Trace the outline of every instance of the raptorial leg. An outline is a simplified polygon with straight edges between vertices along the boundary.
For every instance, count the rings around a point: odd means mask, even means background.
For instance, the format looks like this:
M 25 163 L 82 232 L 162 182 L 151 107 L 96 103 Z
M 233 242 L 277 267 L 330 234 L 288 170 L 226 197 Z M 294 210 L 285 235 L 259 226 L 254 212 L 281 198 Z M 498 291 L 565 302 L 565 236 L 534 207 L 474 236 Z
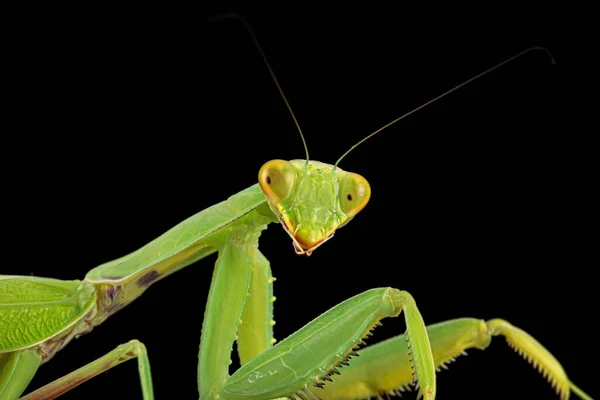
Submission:
M 240 324 L 237 331 L 238 336 L 237 344 L 241 365 L 245 364 L 273 346 L 275 342 L 273 335 L 273 327 L 275 324 L 273 317 L 273 303 L 276 299 L 273 295 L 273 283 L 275 279 L 272 276 L 269 262 L 261 252 L 257 249 L 251 249 L 250 254 L 252 261 L 252 270 L 248 292 L 248 297 L 245 301 Z
M 236 338 L 238 326 L 247 296 L 253 261 L 249 253 L 247 245 L 231 241 L 222 248 L 216 263 L 214 271 L 205 312 L 200 343 L 198 374 L 198 382 L 199 396 L 201 400 L 211 400 L 215 398 L 229 376 L 229 365 L 231 361 L 232 346 Z
M 104 356 L 69 374 L 21 398 L 21 400 L 48 400 L 53 399 L 67 392 L 99 374 L 108 370 L 124 362 L 133 358 L 138 358 L 139 376 L 144 400 L 153 400 L 154 398 L 149 360 L 145 346 L 137 340 L 133 340 L 118 347 Z
M 561 399 L 568 399 L 571 390 L 582 398 L 592 400 L 589 396 L 570 382 L 563 368 L 553 355 L 528 333 L 501 319 L 487 321 L 469 318 L 461 318 L 431 325 L 427 327 L 435 365 L 438 371 L 470 348 L 484 349 L 488 347 L 493 336 L 503 335 L 511 347 L 521 354 L 545 376 L 556 390 Z M 410 389 L 412 380 L 411 363 L 407 355 L 407 344 L 405 335 L 401 335 L 365 348 L 358 352 L 360 356 L 352 360 L 342 374 L 326 385 L 321 397 L 328 400 L 346 400 L 360 398 L 377 397 L 383 394 L 397 394 Z
M 242 399 L 260 400 L 286 396 L 291 398 L 314 399 L 321 395 L 321 388 L 330 380 L 333 374 L 339 374 L 338 368 L 346 365 L 366 336 L 371 336 L 370 332 L 384 317 L 396 317 L 404 310 L 410 346 L 404 350 L 413 359 L 415 376 L 426 399 L 435 399 L 435 371 L 433 358 L 425 325 L 414 300 L 408 292 L 390 288 L 380 288 L 367 291 L 351 298 L 329 310 L 281 342 L 244 365 L 228 379 L 218 395 L 219 400 Z

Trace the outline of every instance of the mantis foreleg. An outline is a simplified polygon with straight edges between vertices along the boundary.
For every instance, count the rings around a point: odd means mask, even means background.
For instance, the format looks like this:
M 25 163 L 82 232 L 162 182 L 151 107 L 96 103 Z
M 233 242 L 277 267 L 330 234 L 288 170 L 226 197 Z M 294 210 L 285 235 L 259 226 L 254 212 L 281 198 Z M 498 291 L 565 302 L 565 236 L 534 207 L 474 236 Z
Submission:
M 461 318 L 431 325 L 427 327 L 436 368 L 447 368 L 447 364 L 453 361 L 467 349 L 472 348 L 483 350 L 488 347 L 493 336 L 503 335 L 511 346 L 533 364 L 550 382 L 562 399 L 567 399 L 571 389 L 582 398 L 591 400 L 591 398 L 570 382 L 563 368 L 550 352 L 526 332 L 498 318 L 488 321 L 470 318 Z M 348 367 L 344 369 L 343 374 L 325 386 L 320 398 L 330 400 L 343 400 L 374 397 L 395 394 L 411 389 L 412 374 L 404 334 L 366 348 L 357 353 L 361 356 L 351 360 Z
M 271 287 L 272 282 L 268 260 L 258 251 L 258 240 L 261 232 L 272 217 L 258 212 L 252 212 L 237 220 L 235 225 L 211 238 L 209 243 L 217 248 L 219 256 L 215 265 L 205 312 L 200 343 L 198 377 L 200 399 L 214 399 L 229 376 L 229 368 L 233 343 L 240 338 L 238 345 L 242 359 L 253 357 L 258 353 L 271 346 L 272 326 L 268 323 L 272 320 Z M 239 331 L 243 311 L 246 326 L 252 328 L 248 332 L 243 328 Z
M 268 261 L 258 249 L 251 249 L 251 253 L 253 261 L 252 272 L 248 292 L 248 296 L 245 303 L 240 324 L 238 328 L 238 337 L 237 344 L 241 365 L 245 364 L 260 354 L 271 348 L 275 341 L 273 338 L 273 327 L 275 323 L 273 319 L 273 304 L 275 299 L 273 296 L 273 286 L 274 278 L 272 277 L 270 265 Z
M 200 399 L 212 399 L 227 379 L 232 347 L 233 343 L 236 339 L 237 330 L 248 291 L 252 269 L 253 259 L 248 253 L 246 245 L 231 241 L 222 248 L 215 266 L 205 313 L 200 344 L 198 380 Z
M 411 354 L 415 374 L 425 399 L 432 399 L 435 395 L 435 373 L 432 354 L 426 329 L 415 302 L 410 293 L 390 288 L 378 288 L 361 293 L 341 303 L 323 314 L 278 344 L 243 366 L 228 379 L 218 394 L 220 400 L 246 399 L 261 400 L 285 396 L 308 398 L 321 395 L 319 388 L 331 380 L 330 376 L 339 373 L 337 368 L 347 364 L 347 360 L 354 355 L 363 338 L 370 335 L 370 331 L 385 317 L 396 317 L 404 310 L 410 346 L 405 352 Z

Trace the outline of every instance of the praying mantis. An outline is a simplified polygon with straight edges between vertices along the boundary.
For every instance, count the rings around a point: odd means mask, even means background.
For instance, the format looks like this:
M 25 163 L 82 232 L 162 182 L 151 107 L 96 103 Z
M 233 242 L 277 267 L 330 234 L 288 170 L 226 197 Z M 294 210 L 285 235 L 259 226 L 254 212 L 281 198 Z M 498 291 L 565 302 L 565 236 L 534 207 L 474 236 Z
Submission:
M 323 249 L 319 249 L 318 251 L 327 251 L 325 246 Z M 310 264 L 304 264 L 304 267 L 302 268 L 311 268 L 307 266 Z M 393 323 L 392 325 L 396 325 L 396 328 L 398 324 L 397 323 Z M 279 324 L 281 322 L 281 318 L 277 318 L 279 320 Z M 278 282 L 279 285 L 279 282 L 284 279 L 280 279 Z M 283 297 L 283 293 L 282 295 L 279 297 Z M 322 311 L 326 310 L 324 309 L 320 310 Z M 318 253 L 316 251 L 315 255 Z M 276 291 L 279 289 L 275 289 Z M 355 223 L 355 221 L 352 222 Z M 402 286 L 401 283 L 400 286 Z M 333 301 L 332 304 L 334 304 Z M 337 236 L 336 239 L 337 241 Z M 288 245 L 289 247 L 289 242 Z M 328 245 L 330 245 L 329 243 Z M 317 257 L 313 257 L 315 258 Z M 311 261 L 313 261 L 312 259 Z M 281 290 L 280 288 L 279 290 Z M 202 304 L 204 304 L 203 302 Z M 418 299 L 417 300 L 418 302 Z M 54 363 L 54 360 L 53 361 Z

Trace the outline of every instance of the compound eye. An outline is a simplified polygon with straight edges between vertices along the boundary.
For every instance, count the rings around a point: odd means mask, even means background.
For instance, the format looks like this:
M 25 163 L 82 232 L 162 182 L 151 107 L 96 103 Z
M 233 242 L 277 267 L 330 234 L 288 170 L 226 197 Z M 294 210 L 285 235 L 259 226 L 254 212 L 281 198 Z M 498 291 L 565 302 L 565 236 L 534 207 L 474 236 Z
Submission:
M 369 182 L 363 177 L 354 173 L 347 173 L 341 184 L 340 193 L 340 203 L 342 211 L 350 218 L 354 216 L 364 208 L 369 201 L 371 192 Z
M 264 194 L 271 203 L 277 203 L 282 201 L 289 197 L 293 189 L 296 177 L 296 172 L 294 167 L 289 161 L 281 160 L 271 160 L 263 165 L 259 172 L 259 184 Z

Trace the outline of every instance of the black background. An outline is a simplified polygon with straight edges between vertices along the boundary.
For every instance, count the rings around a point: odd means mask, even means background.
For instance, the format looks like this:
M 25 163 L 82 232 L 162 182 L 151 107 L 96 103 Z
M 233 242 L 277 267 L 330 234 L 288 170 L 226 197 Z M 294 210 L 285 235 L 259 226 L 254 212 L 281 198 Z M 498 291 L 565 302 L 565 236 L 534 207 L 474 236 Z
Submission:
M 280 340 L 337 303 L 368 288 L 389 285 L 412 292 L 428 324 L 457 317 L 504 318 L 534 335 L 559 358 L 572 380 L 593 394 L 591 360 L 599 353 L 586 329 L 592 310 L 591 237 L 584 231 L 591 208 L 580 171 L 588 167 L 583 137 L 567 129 L 564 114 L 568 100 L 560 95 L 568 53 L 559 40 L 564 28 L 548 10 L 525 16 L 521 9 L 437 10 L 435 19 L 429 11 L 364 8 L 325 10 L 292 3 L 278 8 L 246 9 L 216 4 L 207 14 L 235 10 L 246 16 L 258 36 L 305 133 L 312 159 L 332 163 L 356 141 L 393 119 L 529 46 L 548 46 L 558 61 L 553 66 L 544 52 L 532 52 L 404 120 L 365 143 L 345 159 L 339 167 L 366 176 L 372 187 L 371 202 L 352 222 L 309 258 L 297 256 L 281 227 L 273 225 L 262 235 L 261 250 L 271 261 L 276 281 L 276 337 Z M 303 148 L 292 121 L 244 27 L 232 20 L 205 25 L 203 42 L 198 20 L 189 21 L 190 11 L 138 10 L 87 10 L 74 17 L 25 25 L 6 58 L 15 90 L 11 104 L 16 122 L 6 139 L 4 177 L 7 248 L 17 259 L 2 268 L 2 273 L 77 279 L 97 265 L 133 251 L 187 217 L 255 183 L 259 167 L 267 160 L 304 158 Z M 197 398 L 196 368 L 201 325 L 214 261 L 214 255 L 151 287 L 143 297 L 82 339 L 75 340 L 39 371 L 31 387 L 38 387 L 69 372 L 135 337 L 145 343 L 149 350 L 157 399 Z M 556 398 L 546 381 L 500 339 L 484 352 L 473 350 L 438 377 L 439 398 Z M 129 362 L 71 391 L 64 399 L 141 398 L 135 362 Z M 403 320 L 386 320 L 371 342 L 404 332 Z

